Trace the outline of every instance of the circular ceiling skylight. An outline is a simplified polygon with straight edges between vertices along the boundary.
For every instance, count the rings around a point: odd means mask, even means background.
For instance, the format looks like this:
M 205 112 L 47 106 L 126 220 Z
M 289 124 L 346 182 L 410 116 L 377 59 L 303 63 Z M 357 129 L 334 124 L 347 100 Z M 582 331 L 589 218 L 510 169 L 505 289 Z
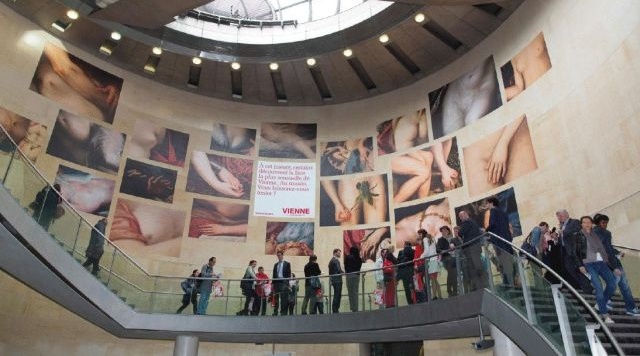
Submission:
M 184 16 L 179 16 L 166 27 L 191 35 L 224 42 L 254 44 L 267 44 L 297 42 L 320 37 L 346 29 L 370 18 L 394 3 L 389 1 L 361 0 L 217 0 L 190 11 Z

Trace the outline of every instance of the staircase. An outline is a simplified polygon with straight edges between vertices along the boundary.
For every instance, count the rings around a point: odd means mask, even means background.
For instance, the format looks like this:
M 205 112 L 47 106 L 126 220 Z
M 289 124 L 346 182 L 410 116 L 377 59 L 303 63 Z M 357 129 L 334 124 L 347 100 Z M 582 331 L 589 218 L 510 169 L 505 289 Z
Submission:
M 626 355 L 640 355 L 640 317 L 631 316 L 625 315 L 625 308 L 623 298 L 617 293 L 612 299 L 611 307 L 613 307 L 609 314 L 615 323 L 608 325 L 616 339 L 624 351 Z M 583 316 L 588 323 L 595 323 L 594 318 L 588 313 L 584 307 L 579 305 L 575 297 L 571 297 L 570 293 L 565 290 L 565 296 L 573 303 Z M 602 331 L 595 332 L 600 338 L 608 353 L 613 353 L 610 344 L 608 344 Z M 588 294 L 581 294 L 583 298 L 589 302 L 592 306 L 596 304 L 595 296 Z M 640 300 L 636 298 L 635 301 L 637 305 L 640 305 Z

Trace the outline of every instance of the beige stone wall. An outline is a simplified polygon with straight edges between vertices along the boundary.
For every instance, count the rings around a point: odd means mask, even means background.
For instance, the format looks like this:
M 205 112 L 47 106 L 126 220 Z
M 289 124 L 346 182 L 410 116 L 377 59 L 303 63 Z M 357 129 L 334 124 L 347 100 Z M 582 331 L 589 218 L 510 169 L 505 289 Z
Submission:
M 544 34 L 553 67 L 531 87 L 481 120 L 455 133 L 461 149 L 494 132 L 524 114 L 527 118 L 538 166 L 536 170 L 501 187 L 471 198 L 465 187 L 415 202 L 425 202 L 445 196 L 449 198 L 451 209 L 510 187 L 514 187 L 524 232 L 541 220 L 555 223 L 554 210 L 567 207 L 574 217 L 606 208 L 615 212 L 611 225 L 618 243 L 632 247 L 640 247 L 631 230 L 638 220 L 637 204 L 619 203 L 638 191 L 640 167 L 638 140 L 640 131 L 638 90 L 640 41 L 640 3 L 632 0 L 611 2 L 566 0 L 562 1 L 528 0 L 502 27 L 462 58 L 435 74 L 411 86 L 369 99 L 347 104 L 318 107 L 263 107 L 207 98 L 159 85 L 138 74 L 127 73 L 109 64 L 101 57 L 61 43 L 16 15 L 7 6 L 0 6 L 0 15 L 3 19 L 3 34 L 0 45 L 13 50 L 0 51 L 0 105 L 52 128 L 59 108 L 57 104 L 29 90 L 28 86 L 41 53 L 42 45 L 32 47 L 23 41 L 25 34 L 31 33 L 63 46 L 76 56 L 125 79 L 113 127 L 130 134 L 135 119 L 142 118 L 191 134 L 190 151 L 208 148 L 208 134 L 212 121 L 260 129 L 260 122 L 318 122 L 318 142 L 371 136 L 376 134 L 376 124 L 427 107 L 427 93 L 454 79 L 488 56 L 493 56 L 497 69 L 513 57 L 540 32 Z M 219 256 L 218 263 L 228 277 L 239 277 L 248 259 L 255 258 L 269 270 L 276 258 L 264 255 L 264 233 L 267 219 L 250 216 L 250 232 L 245 244 L 182 238 L 179 257 L 167 257 L 144 251 L 128 251 L 148 272 L 179 276 L 185 275 L 192 267 L 199 266 L 211 255 Z M 316 222 L 315 252 L 324 268 L 334 247 L 342 247 L 342 229 L 337 227 L 319 227 Z M 174 207 L 189 214 L 193 195 L 183 191 L 187 168 L 178 171 L 178 183 Z M 61 160 L 48 156 L 38 161 L 38 167 L 48 179 L 53 179 Z M 390 155 L 376 159 L 376 173 L 390 173 Z M 300 272 L 306 261 L 305 257 L 290 257 L 294 270 Z M 54 224 L 55 229 L 65 229 L 69 224 Z M 392 202 L 389 226 L 394 223 Z

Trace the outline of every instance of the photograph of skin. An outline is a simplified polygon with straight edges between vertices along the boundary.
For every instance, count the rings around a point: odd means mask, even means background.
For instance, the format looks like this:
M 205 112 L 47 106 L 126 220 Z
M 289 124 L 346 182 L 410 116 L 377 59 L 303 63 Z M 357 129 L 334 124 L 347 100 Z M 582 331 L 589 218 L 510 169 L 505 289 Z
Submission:
M 545 40 L 542 31 L 521 51 L 510 61 L 501 67 L 501 72 L 505 89 L 506 98 L 508 102 L 523 91 L 530 86 L 543 75 L 552 67 Z
M 426 117 L 426 109 L 420 109 L 418 111 L 383 122 L 377 125 L 377 136 L 378 154 L 383 155 L 395 152 L 400 152 L 420 145 L 428 142 L 428 129 Z
M 46 44 L 31 83 L 30 89 L 54 101 L 75 114 L 111 124 L 113 121 L 122 86 L 123 80 L 92 65 L 68 53 L 52 44 Z
M 125 140 L 125 135 L 121 133 L 94 123 L 83 117 L 61 110 L 56 120 L 46 152 L 51 155 L 76 164 L 107 173 L 116 174 L 119 168 Z
M 452 133 L 475 122 L 496 109 L 502 105 L 496 71 L 492 57 L 489 57 L 453 81 L 428 94 L 434 138 L 438 138 Z
M 390 227 L 380 227 L 382 228 L 369 229 L 347 230 L 343 231 L 343 251 L 347 251 L 345 254 L 350 251 L 351 247 L 355 246 L 359 249 L 361 258 L 365 263 L 366 261 L 375 262 L 376 257 L 382 246 L 391 245 Z
M 17 114 L 4 108 L 0 107 L 0 124 L 8 134 L 11 139 L 15 142 L 28 159 L 35 163 L 41 151 L 46 139 L 47 134 L 47 130 L 46 126 Z M 4 134 L 0 134 L 0 149 L 7 152 L 12 151 L 14 146 Z
M 470 197 L 483 193 L 500 186 L 537 169 L 537 163 L 526 117 L 523 115 L 511 123 L 486 137 L 468 146 L 463 148 L 464 161 L 467 178 L 467 183 Z
M 193 202 L 188 236 L 194 238 L 205 238 L 218 241 L 239 242 L 245 242 L 247 236 L 249 212 L 249 205 L 199 199 L 194 199 Z
M 265 255 L 274 255 L 278 252 L 282 252 L 284 255 L 293 256 L 310 256 L 313 254 L 314 242 L 314 222 L 267 222 L 266 232 Z
M 246 128 L 214 123 L 212 133 L 210 147 L 211 150 L 236 154 L 251 156 L 255 156 L 256 152 L 255 143 L 257 130 Z
M 451 219 L 449 202 L 447 198 L 444 198 L 433 201 L 396 209 L 394 210 L 396 224 L 395 231 L 396 246 L 401 249 L 404 245 L 405 241 L 408 241 L 415 246 L 417 233 L 418 229 L 425 229 L 429 235 L 438 238 L 442 235 L 439 229 L 443 226 L 448 226 L 451 230 Z
M 379 224 L 388 221 L 387 180 L 387 174 L 364 177 L 345 178 L 337 180 L 322 180 L 320 198 L 320 226 L 351 226 L 361 224 Z
M 316 153 L 317 124 L 301 124 L 279 123 L 263 123 L 261 127 L 261 137 L 259 155 L 262 157 L 295 159 L 315 159 Z
M 372 137 L 341 141 L 325 142 L 321 143 L 321 176 L 330 176 L 341 175 L 373 171 L 374 167 L 374 158 L 372 153 L 373 147 L 373 141 Z
M 198 151 L 194 151 L 192 156 L 191 163 L 187 179 L 186 191 L 195 193 L 215 196 L 248 200 L 250 195 L 252 181 L 253 167 L 253 160 L 210 154 Z
M 93 175 L 61 165 L 60 165 L 54 182 L 60 185 L 60 193 L 76 210 L 83 212 L 103 216 L 107 216 L 109 211 L 114 191 L 115 181 L 108 179 L 97 177 Z
M 117 200 L 115 212 L 112 219 L 109 239 L 128 253 L 133 253 L 143 255 L 149 255 L 153 254 L 177 257 L 180 251 L 180 243 L 185 221 L 186 214 L 182 211 L 174 210 L 120 198 Z
M 138 161 L 127 159 L 120 187 L 120 192 L 131 195 L 147 199 L 169 203 L 173 203 L 173 197 L 177 176 L 177 172 L 173 170 L 151 165 Z
M 428 147 L 410 152 L 406 154 L 392 158 L 391 163 L 393 181 L 394 203 L 398 203 L 423 198 L 446 191 L 452 190 L 462 186 L 459 153 L 456 138 L 455 137 L 442 141 L 436 142 Z
M 507 214 L 511 231 L 513 237 L 522 236 L 522 230 L 518 209 L 515 197 L 515 193 L 513 187 L 493 195 L 499 199 L 499 206 L 498 208 Z M 481 227 L 484 228 L 488 227 L 490 207 L 486 200 L 489 197 L 455 208 L 455 215 L 458 226 L 460 223 L 458 215 L 460 211 L 465 210 L 469 213 L 470 217 Z
M 136 120 L 130 142 L 127 149 L 128 156 L 134 158 L 141 158 L 148 159 L 170 165 L 180 167 L 184 166 L 189 138 L 188 134 L 165 128 L 145 120 Z

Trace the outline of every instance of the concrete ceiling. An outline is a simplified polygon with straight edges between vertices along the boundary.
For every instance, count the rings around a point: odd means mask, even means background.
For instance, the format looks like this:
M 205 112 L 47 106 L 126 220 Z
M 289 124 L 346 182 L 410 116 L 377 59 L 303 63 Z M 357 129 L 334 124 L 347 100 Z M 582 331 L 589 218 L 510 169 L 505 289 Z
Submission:
M 91 0 L 0 0 L 5 4 L 55 36 L 135 74 L 145 76 L 157 82 L 201 95 L 251 104 L 289 106 L 315 106 L 342 103 L 364 99 L 409 85 L 440 69 L 463 55 L 501 25 L 524 0 L 508 0 L 491 2 L 476 0 L 401 0 L 367 21 L 337 33 L 314 39 L 286 44 L 256 45 L 222 42 L 193 37 L 160 25 L 186 10 L 207 2 L 203 0 L 170 1 L 164 0 L 120 0 L 102 9 L 87 4 Z M 58 19 L 63 19 L 67 8 L 80 9 L 81 17 L 63 33 L 52 29 L 51 24 Z M 144 73 L 143 68 L 152 47 L 161 44 L 164 50 L 155 75 Z M 272 62 L 279 62 L 285 98 L 278 100 L 273 79 L 268 66 Z M 104 56 L 97 51 L 114 30 L 124 34 L 110 56 Z M 232 95 L 231 61 L 241 62 L 241 95 Z M 306 62 L 308 57 L 314 57 L 329 94 L 322 94 Z M 204 58 L 196 86 L 187 85 L 193 55 Z M 341 53 L 346 46 L 352 48 L 357 65 L 352 64 Z M 417 12 L 425 13 L 427 20 L 421 24 L 412 19 Z M 383 33 L 389 34 L 391 45 L 379 43 L 378 36 Z M 372 80 L 374 86 L 361 82 L 362 71 Z

